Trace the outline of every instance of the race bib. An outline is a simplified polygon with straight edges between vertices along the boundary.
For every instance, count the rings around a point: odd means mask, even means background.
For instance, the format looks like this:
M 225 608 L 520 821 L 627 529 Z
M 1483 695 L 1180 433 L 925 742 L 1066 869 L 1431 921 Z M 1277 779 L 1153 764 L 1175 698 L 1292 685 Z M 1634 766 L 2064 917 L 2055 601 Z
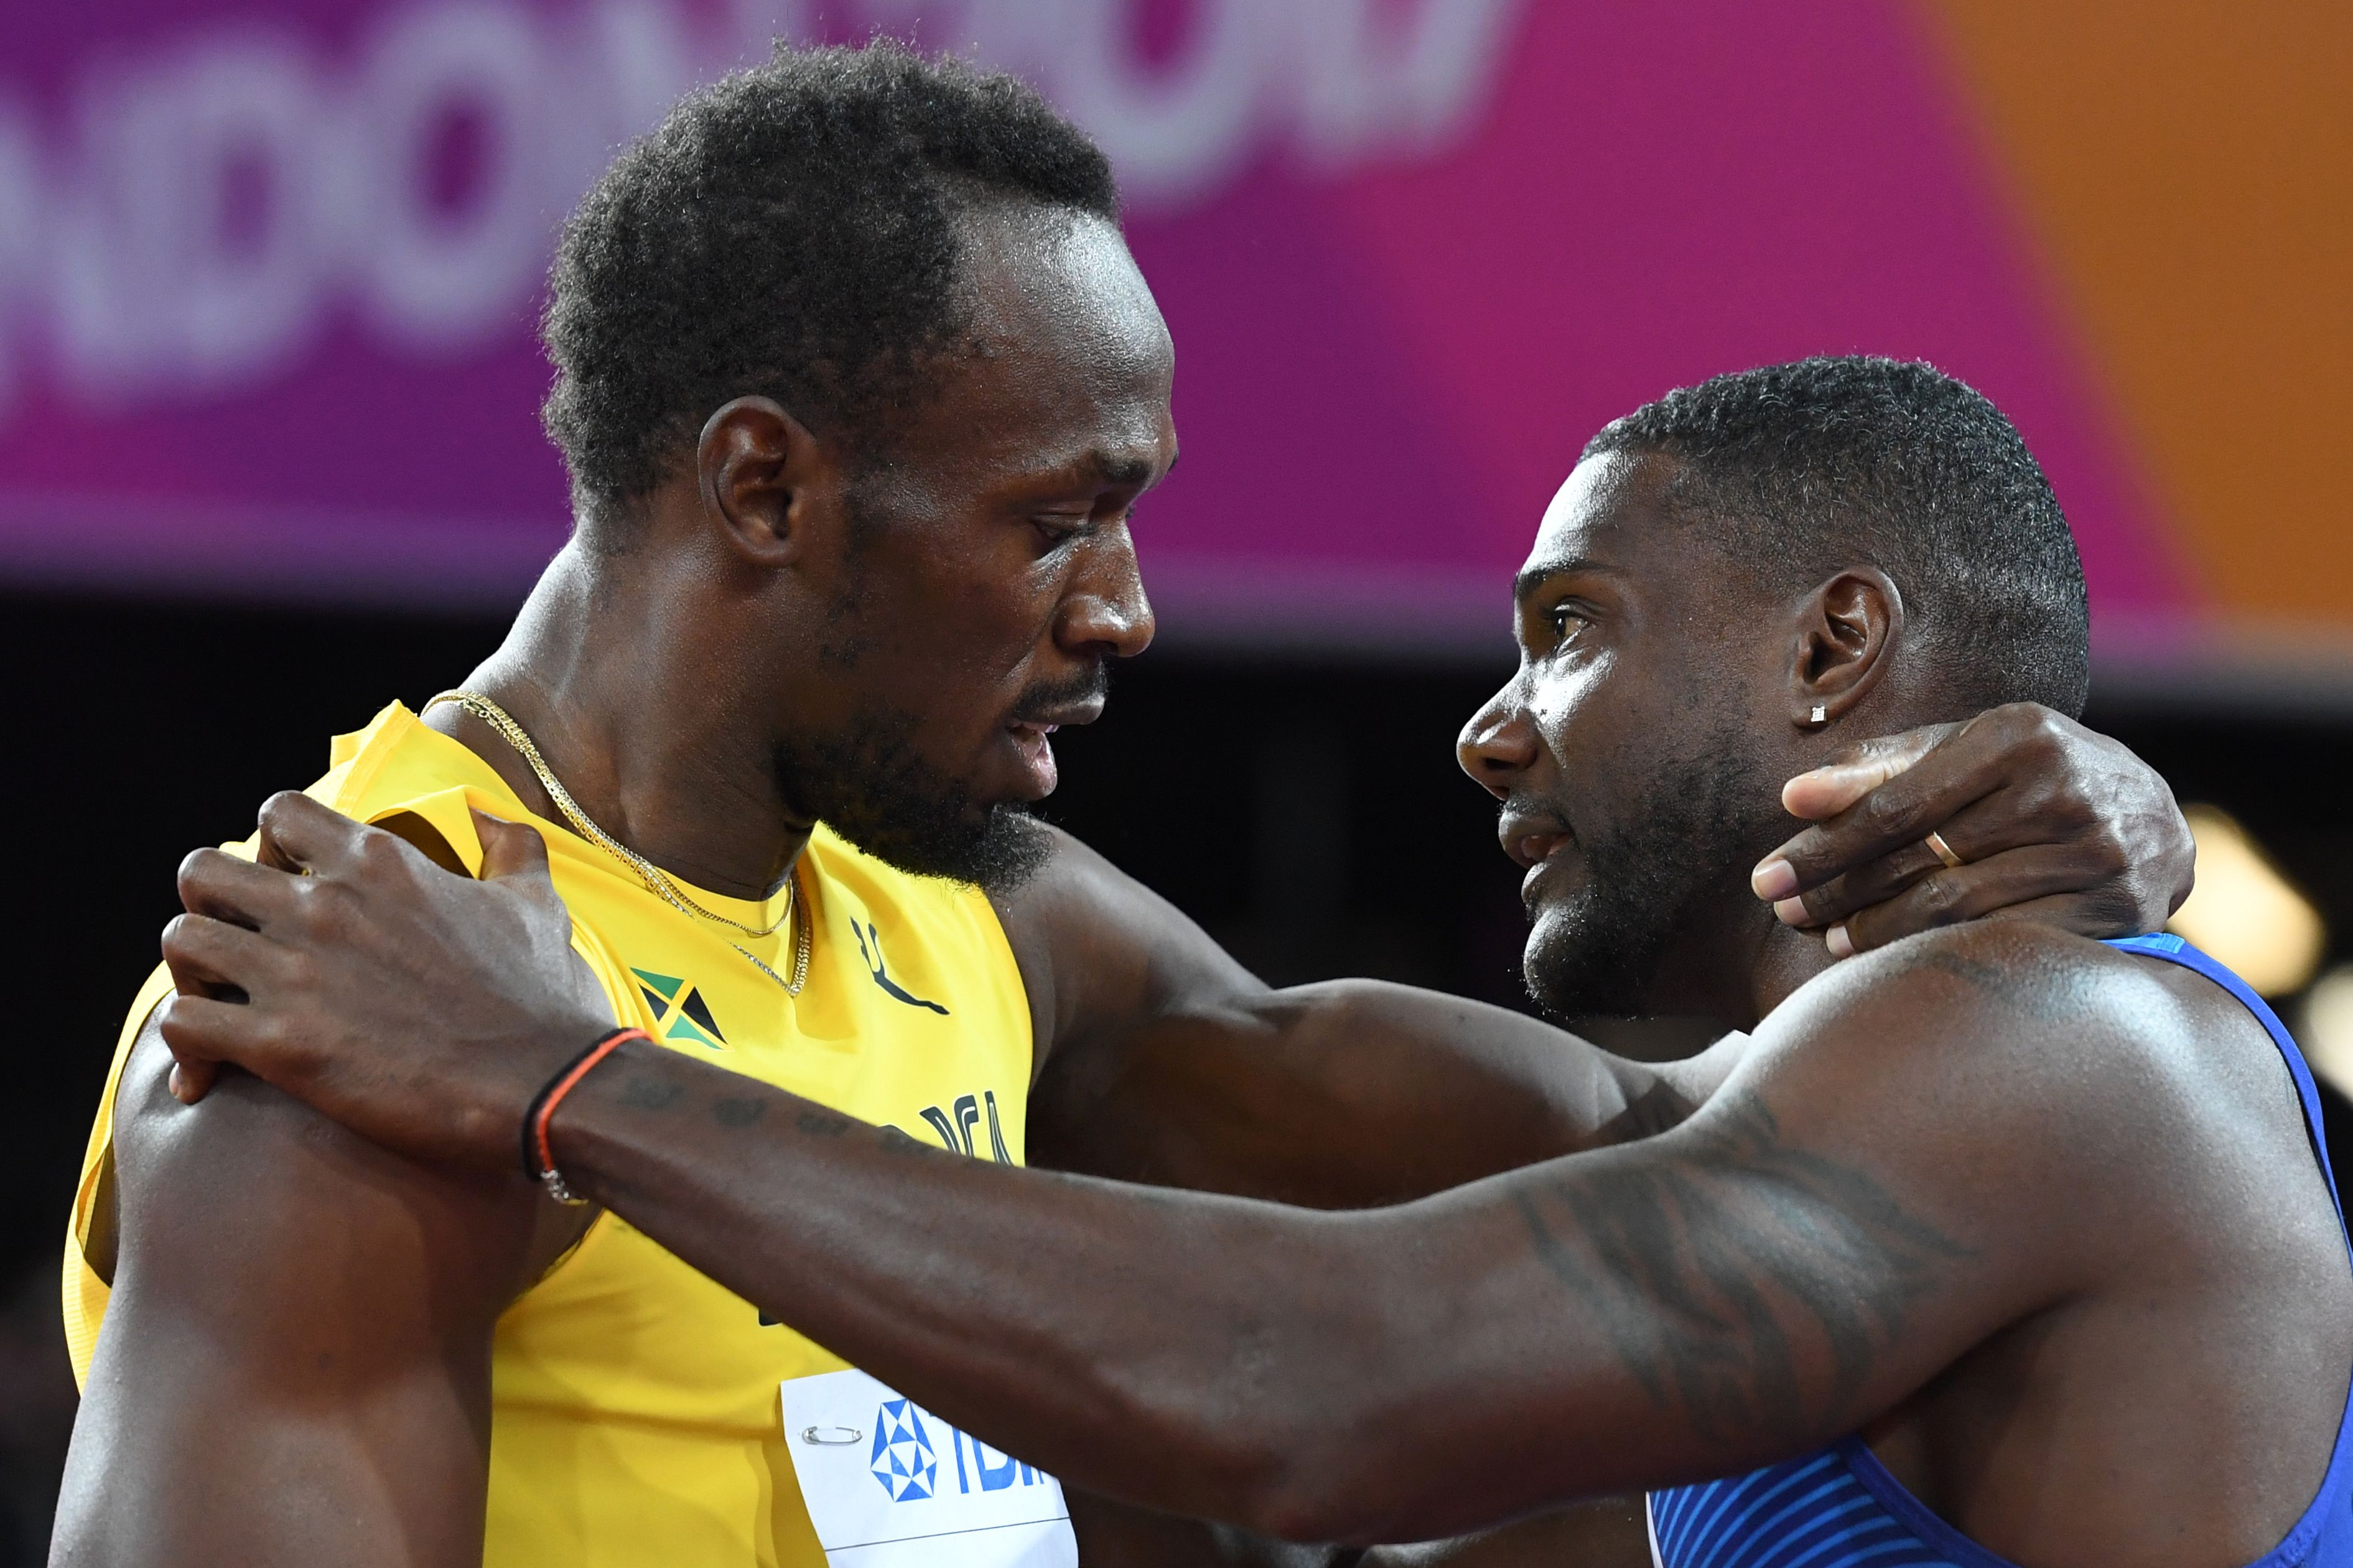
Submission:
M 786 1381 L 780 1384 L 785 1436 L 807 1510 L 831 1568 L 1078 1568 L 1076 1542 L 1059 1481 L 949 1426 L 862 1372 L 851 1370 Z

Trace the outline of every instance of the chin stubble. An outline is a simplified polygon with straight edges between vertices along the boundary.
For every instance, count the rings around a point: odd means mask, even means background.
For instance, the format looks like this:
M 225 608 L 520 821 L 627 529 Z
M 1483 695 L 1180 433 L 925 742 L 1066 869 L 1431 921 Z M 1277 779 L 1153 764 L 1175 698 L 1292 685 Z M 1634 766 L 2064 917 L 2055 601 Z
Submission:
M 920 723 L 911 713 L 871 710 L 841 735 L 822 742 L 779 744 L 772 764 L 779 797 L 797 815 L 819 818 L 859 849 L 903 872 L 977 886 L 992 893 L 1009 892 L 1035 875 L 1051 856 L 1051 839 L 1019 803 L 980 804 L 962 783 L 927 762 L 913 743 Z
M 1674 944 L 1724 883 L 1728 867 L 1745 866 L 1744 852 L 1757 839 L 1758 791 L 1754 766 L 1732 735 L 1697 755 L 1664 766 L 1627 797 L 1642 802 L 1641 813 L 1611 832 L 1591 833 L 1575 823 L 1588 881 L 1532 932 L 1525 962 L 1526 987 L 1537 1005 L 1555 1016 L 1599 1014 L 1630 1016 L 1651 1010 L 1662 963 Z

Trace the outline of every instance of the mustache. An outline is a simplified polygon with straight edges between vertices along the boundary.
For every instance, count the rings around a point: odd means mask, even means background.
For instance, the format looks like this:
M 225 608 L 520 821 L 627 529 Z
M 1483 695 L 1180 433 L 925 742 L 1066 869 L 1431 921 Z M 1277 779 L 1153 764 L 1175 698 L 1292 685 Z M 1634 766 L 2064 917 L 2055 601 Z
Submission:
M 1099 659 L 1092 668 L 1060 679 L 1037 681 L 1023 690 L 1012 707 L 1012 722 L 1038 722 L 1042 717 L 1086 702 L 1106 700 L 1110 685 L 1109 660 Z

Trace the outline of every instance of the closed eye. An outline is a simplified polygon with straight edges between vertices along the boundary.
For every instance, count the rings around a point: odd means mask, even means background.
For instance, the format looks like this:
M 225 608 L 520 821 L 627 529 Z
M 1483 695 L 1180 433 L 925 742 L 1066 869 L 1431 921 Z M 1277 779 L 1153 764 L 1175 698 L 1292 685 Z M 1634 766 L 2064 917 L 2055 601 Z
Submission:
M 1110 517 L 1094 514 L 1046 513 L 1034 515 L 1030 520 L 1048 552 L 1077 540 L 1090 539 L 1112 524 L 1125 525 L 1134 517 L 1135 506 L 1132 503 Z
M 1047 550 L 1058 548 L 1072 540 L 1092 534 L 1095 525 L 1092 517 L 1084 515 L 1057 514 L 1034 515 L 1029 521 Z

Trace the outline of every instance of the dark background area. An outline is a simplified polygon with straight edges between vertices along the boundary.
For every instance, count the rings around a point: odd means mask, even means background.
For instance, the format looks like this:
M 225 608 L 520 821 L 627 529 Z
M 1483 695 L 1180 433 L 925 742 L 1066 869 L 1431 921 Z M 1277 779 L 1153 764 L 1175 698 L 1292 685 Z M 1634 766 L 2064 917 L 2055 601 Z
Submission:
M 11 829 L 13 994 L 18 1000 L 6 1092 L 0 1095 L 0 1564 L 39 1563 L 74 1399 L 58 1320 L 57 1269 L 77 1167 L 124 1008 L 154 958 L 157 931 L 174 911 L 173 868 L 191 847 L 243 837 L 268 791 L 305 784 L 324 770 L 329 735 L 361 727 L 385 700 L 421 703 L 495 647 L 503 619 L 0 595 L 13 700 L 3 800 Z M 1049 813 L 1174 900 L 1271 981 L 1367 973 L 1508 1003 L 1518 999 L 1518 879 L 1494 846 L 1493 809 L 1451 759 L 1455 730 L 1507 669 L 1498 662 L 1315 664 L 1161 651 L 1120 671 L 1108 719 L 1061 739 L 1064 783 Z M 2237 815 L 2322 907 L 2333 933 L 2353 933 L 2353 833 L 2337 806 L 2353 763 L 2353 717 L 2182 704 L 2146 691 L 2097 705 L 2092 717 L 2165 771 L 2184 800 L 2213 801 Z M 2353 1152 L 2341 1118 L 2331 1142 Z

